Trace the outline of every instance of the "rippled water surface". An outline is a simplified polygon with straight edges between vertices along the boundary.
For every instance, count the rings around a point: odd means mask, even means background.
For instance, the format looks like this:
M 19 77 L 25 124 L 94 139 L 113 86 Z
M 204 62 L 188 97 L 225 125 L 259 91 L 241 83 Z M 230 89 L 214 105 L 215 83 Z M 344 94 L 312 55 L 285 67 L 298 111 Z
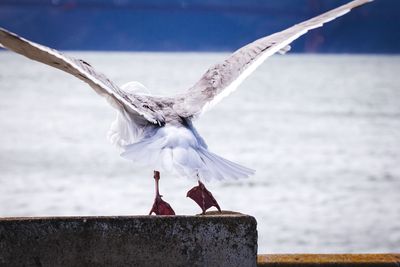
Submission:
M 224 157 L 257 170 L 256 175 L 247 180 L 208 184 L 209 188 L 218 200 L 223 209 L 238 211 L 255 216 L 258 220 L 259 240 L 259 253 L 282 252 L 394 252 L 400 249 L 400 56 L 330 56 L 290 55 L 273 57 L 263 65 L 230 96 L 196 122 L 199 132 L 203 135 L 212 151 Z M 106 134 L 115 114 L 114 110 L 83 83 L 69 75 L 7 52 L 0 52 L 0 216 L 79 215 L 119 215 L 146 214 L 152 205 L 153 193 L 152 170 L 139 168 L 119 157 L 119 151 L 107 142 Z M 227 54 L 97 53 L 70 53 L 86 60 L 120 84 L 133 80 L 142 81 L 153 93 L 166 94 L 184 90 L 195 82 L 208 66 L 224 58 Z M 179 214 L 194 214 L 200 212 L 195 203 L 185 197 L 187 190 L 194 186 L 193 181 L 181 179 L 168 174 L 162 174 L 161 190 L 165 198 Z

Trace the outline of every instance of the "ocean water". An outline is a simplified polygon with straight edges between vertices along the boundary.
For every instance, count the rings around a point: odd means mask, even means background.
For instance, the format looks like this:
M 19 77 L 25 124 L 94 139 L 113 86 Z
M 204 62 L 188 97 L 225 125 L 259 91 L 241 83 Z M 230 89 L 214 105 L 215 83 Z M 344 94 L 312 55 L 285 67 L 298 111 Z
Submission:
M 255 216 L 258 222 L 259 240 L 259 253 L 400 252 L 400 56 L 292 55 L 270 58 L 231 95 L 194 123 L 212 151 L 226 158 L 257 170 L 256 174 L 247 180 L 212 183 L 208 185 L 223 209 L 237 211 Z M 147 214 L 154 200 L 152 170 L 140 168 L 119 157 L 119 151 L 107 141 L 106 134 L 116 112 L 85 84 L 67 74 L 8 52 L 0 52 L 0 216 L 95 215 L 128 215 Z M 170 94 L 184 90 L 196 82 L 207 68 L 227 55 L 222 53 L 70 53 L 89 62 L 119 84 L 134 80 L 142 82 L 155 94 Z M 195 183 L 162 172 L 161 192 L 178 214 L 196 214 L 200 211 L 194 202 L 184 196 Z

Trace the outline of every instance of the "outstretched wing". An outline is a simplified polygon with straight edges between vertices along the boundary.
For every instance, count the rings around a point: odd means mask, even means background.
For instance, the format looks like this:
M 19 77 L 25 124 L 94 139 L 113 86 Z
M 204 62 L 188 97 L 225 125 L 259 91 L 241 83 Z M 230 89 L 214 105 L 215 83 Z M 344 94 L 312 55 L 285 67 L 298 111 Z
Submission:
M 29 58 L 62 70 L 76 77 L 90 85 L 96 92 L 107 99 L 114 107 L 119 109 L 123 108 L 134 115 L 141 115 L 149 122 L 160 125 L 164 123 L 164 119 L 163 115 L 151 98 L 141 95 L 126 94 L 115 84 L 103 74 L 95 70 L 91 65 L 84 61 L 67 56 L 53 49 L 34 43 L 4 29 L 0 27 L 0 46 L 4 47 Z
M 199 81 L 185 93 L 180 95 L 176 96 L 174 108 L 182 117 L 190 117 L 197 116 L 207 110 L 237 88 L 242 81 L 247 77 L 266 59 L 277 52 L 284 53 L 290 49 L 289 44 L 310 30 L 321 26 L 325 23 L 333 20 L 349 12 L 351 9 L 373 0 L 355 0 L 323 14 L 293 26 L 283 31 L 259 39 L 241 48 L 228 57 L 226 60 L 209 68 Z

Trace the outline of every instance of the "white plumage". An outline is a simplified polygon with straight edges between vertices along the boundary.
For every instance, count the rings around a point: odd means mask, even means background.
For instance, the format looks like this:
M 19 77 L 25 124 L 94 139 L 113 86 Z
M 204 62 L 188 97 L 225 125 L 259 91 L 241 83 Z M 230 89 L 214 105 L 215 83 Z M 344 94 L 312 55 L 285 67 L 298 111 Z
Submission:
M 206 181 L 213 179 L 221 180 L 228 179 L 237 179 L 247 177 L 255 172 L 254 171 L 222 158 L 210 152 L 199 137 L 189 128 L 172 126 L 166 126 L 161 128 L 154 128 L 147 132 L 147 136 L 143 138 L 139 141 L 123 147 L 124 151 L 121 156 L 137 163 L 154 167 L 154 169 L 177 173 L 181 176 Z

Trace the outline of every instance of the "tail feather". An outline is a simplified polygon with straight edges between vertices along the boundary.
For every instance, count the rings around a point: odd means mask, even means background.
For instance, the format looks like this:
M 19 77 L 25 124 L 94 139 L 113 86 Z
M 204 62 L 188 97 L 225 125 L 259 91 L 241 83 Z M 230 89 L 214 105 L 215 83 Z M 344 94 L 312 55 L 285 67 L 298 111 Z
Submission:
M 249 174 L 254 174 L 255 171 L 249 168 L 243 166 L 236 163 L 223 158 L 217 155 L 212 153 L 213 152 L 209 152 L 213 158 L 215 160 L 221 163 L 222 164 L 227 164 L 233 168 L 231 169 L 236 169 L 242 173 L 245 174 L 251 173 Z
M 199 178 L 203 180 L 208 182 L 208 181 L 213 179 L 220 180 L 224 180 L 224 174 L 221 169 L 221 168 L 216 165 L 215 163 L 207 154 L 201 153 L 201 158 L 205 166 L 202 169 L 198 170 L 199 174 Z
M 214 172 L 219 173 L 218 177 L 214 178 L 220 178 L 219 180 L 231 179 L 237 179 L 246 178 L 255 173 L 255 171 L 246 167 L 240 165 L 223 158 L 209 151 L 204 149 L 200 149 L 200 154 L 202 159 L 206 158 L 208 159 L 206 165 L 207 168 L 214 170 Z M 211 179 L 213 178 L 215 177 L 211 177 Z
M 172 136 L 168 135 L 168 131 L 159 130 L 156 134 L 140 141 L 123 147 L 125 151 L 120 155 L 142 165 L 148 165 L 161 170 L 176 172 L 182 176 L 201 180 L 206 182 L 212 180 L 222 180 L 246 178 L 254 173 L 255 171 L 225 159 L 207 150 L 207 148 L 202 146 L 188 138 L 185 132 L 180 135 L 173 132 Z M 175 136 L 184 136 L 179 138 Z

